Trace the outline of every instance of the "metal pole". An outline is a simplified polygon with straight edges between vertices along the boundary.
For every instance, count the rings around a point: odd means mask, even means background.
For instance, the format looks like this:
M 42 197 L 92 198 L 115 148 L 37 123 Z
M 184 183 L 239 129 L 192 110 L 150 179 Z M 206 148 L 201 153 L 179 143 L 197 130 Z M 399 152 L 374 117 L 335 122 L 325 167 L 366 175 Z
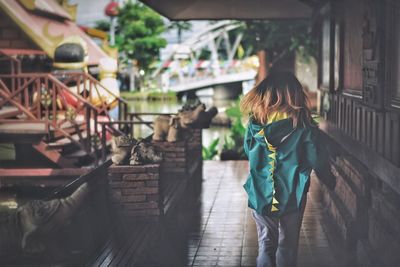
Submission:
M 115 35 L 116 23 L 116 19 L 115 17 L 111 17 L 110 30 L 110 45 L 113 46 L 115 45 Z

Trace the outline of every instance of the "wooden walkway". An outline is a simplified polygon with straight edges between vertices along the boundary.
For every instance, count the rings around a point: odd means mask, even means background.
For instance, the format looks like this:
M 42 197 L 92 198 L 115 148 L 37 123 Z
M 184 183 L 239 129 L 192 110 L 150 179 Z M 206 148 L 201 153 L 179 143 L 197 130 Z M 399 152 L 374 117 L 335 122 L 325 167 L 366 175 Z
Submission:
M 187 266 L 206 266 L 255 267 L 258 247 L 255 225 L 251 216 L 250 210 L 247 206 L 247 198 L 242 186 L 247 176 L 248 169 L 246 161 L 205 161 L 203 165 L 203 181 L 200 185 L 200 179 L 191 179 L 193 186 L 186 187 L 186 193 L 173 205 L 177 207 L 158 223 L 118 223 L 114 233 L 86 264 L 81 265 L 93 267 L 104 266 L 174 267 Z M 320 193 L 317 180 L 313 176 L 300 237 L 299 248 L 298 267 L 343 267 L 341 254 L 335 246 L 331 246 L 326 233 L 330 230 L 325 224 L 319 202 Z
M 255 266 L 257 251 L 257 236 L 255 226 L 247 205 L 247 199 L 242 186 L 247 176 L 248 167 L 246 161 L 226 162 L 205 161 L 203 171 L 204 177 L 201 200 L 201 206 L 196 227 L 189 232 L 187 260 L 187 266 Z M 334 251 L 328 240 L 322 218 L 322 212 L 317 201 L 319 192 L 317 182 L 313 176 L 302 227 L 299 245 L 298 267 L 339 267 L 343 266 Z
M 132 223 L 128 225 L 122 222 L 116 225 L 112 235 L 110 237 L 93 259 L 86 264 L 87 267 L 100 267 L 123 266 L 135 266 L 137 261 L 146 248 L 149 241 L 155 234 L 157 227 L 154 223 Z

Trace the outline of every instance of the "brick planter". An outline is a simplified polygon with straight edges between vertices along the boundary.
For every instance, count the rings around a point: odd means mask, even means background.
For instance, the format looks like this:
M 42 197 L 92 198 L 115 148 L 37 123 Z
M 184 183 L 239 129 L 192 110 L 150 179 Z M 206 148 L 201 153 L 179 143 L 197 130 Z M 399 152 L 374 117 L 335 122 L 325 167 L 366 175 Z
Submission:
M 185 175 L 186 173 L 186 169 L 187 159 L 186 155 L 187 153 L 187 149 L 186 140 L 172 143 L 164 141 L 160 142 L 153 141 L 152 143 L 157 151 L 163 153 L 164 159 L 160 166 L 161 172 L 164 175 L 168 176 Z
M 172 143 L 164 141 L 160 142 L 153 141 L 153 144 L 157 151 L 164 153 L 164 161 L 161 165 L 161 173 L 168 177 L 185 177 L 190 178 L 195 170 L 201 165 L 202 161 L 202 156 L 201 152 L 202 148 L 202 129 L 191 129 L 187 139 L 181 141 Z
M 160 166 L 155 164 L 154 165 L 132 166 L 127 165 L 121 166 L 114 165 L 110 166 L 108 170 L 109 192 L 111 204 L 114 210 L 125 218 L 141 221 L 157 221 L 163 213 L 162 202 L 159 185 L 160 183 Z

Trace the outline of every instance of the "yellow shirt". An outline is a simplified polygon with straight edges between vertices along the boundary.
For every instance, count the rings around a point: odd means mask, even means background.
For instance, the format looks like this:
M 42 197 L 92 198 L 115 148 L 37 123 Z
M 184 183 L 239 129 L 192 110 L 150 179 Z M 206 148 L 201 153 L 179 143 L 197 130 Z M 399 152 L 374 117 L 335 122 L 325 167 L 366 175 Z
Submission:
M 267 124 L 269 124 L 273 122 L 288 118 L 287 114 L 286 113 L 276 112 L 272 112 L 268 117 Z

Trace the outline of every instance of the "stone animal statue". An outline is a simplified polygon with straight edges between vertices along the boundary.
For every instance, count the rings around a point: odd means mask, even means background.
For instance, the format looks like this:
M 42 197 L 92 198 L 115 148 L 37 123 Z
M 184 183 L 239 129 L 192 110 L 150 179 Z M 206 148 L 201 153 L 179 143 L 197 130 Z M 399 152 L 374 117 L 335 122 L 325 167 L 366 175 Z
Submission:
M 182 126 L 183 124 L 185 128 L 191 127 L 190 128 L 202 129 L 203 128 L 209 128 L 212 118 L 218 113 L 218 109 L 216 107 L 212 107 L 208 110 L 206 112 L 206 106 L 203 104 L 199 104 L 195 109 L 191 110 L 182 111 L 178 113 L 178 115 L 181 119 Z
M 68 197 L 61 199 L 55 199 L 46 201 L 42 200 L 32 200 L 21 206 L 15 210 L 0 211 L 0 263 L 21 258 L 21 256 L 44 259 L 49 258 L 54 259 L 59 252 L 66 254 L 65 250 L 59 247 L 63 245 L 56 241 L 59 231 L 68 224 L 84 202 L 87 196 L 89 191 L 87 183 L 84 183 Z
M 132 147 L 135 142 L 135 141 L 128 136 L 124 135 L 120 135 L 122 136 L 113 137 L 111 143 L 112 155 L 111 159 L 114 164 L 119 165 L 127 164 L 128 162 Z
M 204 104 L 200 103 L 193 109 L 188 109 L 184 111 L 181 110 L 176 116 L 162 115 L 158 116 L 154 121 L 154 128 L 153 141 L 162 141 L 175 142 L 182 139 L 183 136 L 185 135 L 186 129 L 191 128 L 200 129 L 209 127 L 212 119 L 218 112 L 217 107 L 211 107 L 207 112 Z
M 198 99 L 197 99 L 193 102 L 185 102 L 183 106 L 177 111 L 180 112 L 193 110 L 198 106 L 202 104 L 202 102 Z
M 192 126 L 199 117 L 200 114 L 206 110 L 206 105 L 201 103 L 192 109 L 190 109 L 183 111 L 178 112 L 178 115 L 181 119 L 181 123 L 185 126 L 183 127 L 188 128 Z
M 187 126 L 183 125 L 182 125 L 180 116 L 159 115 L 161 116 L 156 117 L 154 121 L 154 131 L 152 139 L 155 141 L 163 141 L 174 142 L 179 141 L 182 137 L 182 128 L 187 128 Z
M 130 165 L 139 165 L 155 163 L 161 163 L 163 159 L 163 157 L 162 153 L 156 151 L 152 145 L 152 144 L 143 140 L 139 140 L 133 147 L 131 152 Z
M 205 128 L 209 128 L 212 120 L 218 113 L 218 109 L 214 106 L 212 106 L 212 107 L 205 111 L 200 113 L 198 116 L 198 118 L 193 127 L 194 128 L 201 128 L 201 129 Z

